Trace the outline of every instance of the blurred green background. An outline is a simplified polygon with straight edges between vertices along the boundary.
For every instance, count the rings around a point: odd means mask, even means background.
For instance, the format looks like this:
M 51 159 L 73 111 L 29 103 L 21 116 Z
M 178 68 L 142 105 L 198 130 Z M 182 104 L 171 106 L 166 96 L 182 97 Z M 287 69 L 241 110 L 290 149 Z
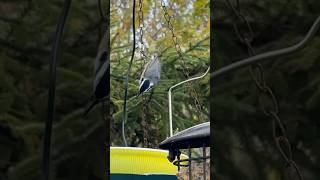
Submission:
M 64 1 L 60 0 L 43 1 L 39 0 L 21 0 L 7 1 L 0 1 L 1 14 L 0 23 L 1 28 L 0 37 L 0 44 L 1 48 L 0 61 L 0 179 L 31 180 L 40 179 L 44 125 L 47 115 L 48 67 L 51 60 L 51 49 L 53 36 Z M 106 136 L 105 123 L 102 118 L 101 107 L 98 107 L 85 118 L 81 118 L 83 111 L 86 106 L 92 91 L 92 78 L 94 61 L 102 32 L 102 26 L 97 0 L 73 0 L 65 28 L 61 50 L 61 56 L 57 71 L 56 100 L 56 117 L 53 130 L 52 153 L 52 179 L 92 179 L 105 179 L 106 158 L 105 145 Z M 102 9 L 106 7 L 107 0 L 101 1 Z
M 161 6 L 161 1 L 156 1 L 144 0 L 142 5 L 143 19 L 143 41 L 147 50 L 146 55 L 150 57 L 155 53 L 161 56 L 159 60 L 162 66 L 161 78 L 157 85 L 153 88 L 155 90 L 136 98 L 134 97 L 139 89 L 139 79 L 145 65 L 150 59 L 141 57 L 140 49 L 141 45 L 140 40 L 139 15 L 139 1 L 136 1 L 136 36 L 137 46 L 131 72 L 129 79 L 127 107 L 128 107 L 128 118 L 125 127 L 126 136 L 129 146 L 150 147 L 157 148 L 160 142 L 169 136 L 168 96 L 167 93 L 169 88 L 175 84 L 189 78 L 203 74 L 209 66 L 209 3 L 207 0 L 185 0 L 163 1 L 170 16 L 173 29 L 182 50 L 183 59 L 179 58 L 174 46 L 173 41 L 172 34 L 164 17 L 164 12 Z M 123 146 L 121 131 L 121 125 L 123 109 L 124 85 L 126 75 L 132 50 L 132 41 L 133 39 L 131 26 L 132 2 L 120 1 L 112 0 L 111 5 L 111 63 L 110 67 L 111 75 L 110 79 L 111 83 L 110 97 L 112 102 L 111 137 L 112 146 Z M 172 93 L 173 101 L 173 126 L 174 132 L 180 131 L 187 128 L 200 123 L 209 121 L 209 74 L 205 78 L 195 81 L 190 84 L 185 84 L 177 87 Z M 195 103 L 197 99 L 199 103 L 198 109 Z M 186 77 L 183 71 L 188 72 Z
M 46 119 L 47 108 L 48 70 L 51 59 L 51 48 L 55 29 L 63 4 L 62 0 L 43 1 L 39 0 L 1 0 L 0 5 L 1 10 L 0 25 L 0 44 L 1 48 L 0 61 L 0 179 L 19 180 L 29 180 L 40 179 L 44 123 Z M 97 106 L 85 119 L 81 116 L 87 104 L 92 91 L 92 82 L 93 66 L 99 42 L 103 34 L 103 25 L 98 6 L 98 0 L 73 0 L 64 32 L 60 59 L 57 71 L 56 102 L 56 117 L 53 130 L 52 161 L 52 178 L 61 180 L 70 179 L 87 179 L 94 180 L 105 179 L 106 161 L 105 142 L 106 138 L 105 123 L 101 107 Z M 167 28 L 160 5 L 160 1 L 154 2 L 145 0 L 143 7 L 145 22 L 145 41 L 150 52 L 156 52 L 162 55 L 161 62 L 163 66 L 162 78 L 152 94 L 148 93 L 138 99 L 129 99 L 128 104 L 128 121 L 126 125 L 126 135 L 131 146 L 152 147 L 157 147 L 159 142 L 169 135 L 168 128 L 167 91 L 170 86 L 187 78 L 182 72 L 181 62 L 173 46 L 170 32 Z M 173 16 L 172 23 L 182 49 L 190 77 L 205 72 L 209 63 L 209 7 L 207 1 L 197 0 L 182 1 L 176 0 L 168 4 L 168 13 Z M 113 0 L 111 4 L 111 101 L 110 117 L 111 121 L 110 138 L 113 146 L 122 146 L 120 128 L 124 91 L 124 79 L 127 68 L 132 47 L 131 16 L 131 2 Z M 200 109 L 196 110 L 194 97 L 189 95 L 190 89 L 185 86 L 174 92 L 174 127 L 176 132 L 196 124 L 209 120 L 209 76 L 192 85 L 197 93 Z M 132 71 L 129 80 L 129 98 L 138 91 L 138 80 L 143 67 L 147 60 L 142 60 L 137 49 Z M 107 0 L 101 0 L 102 13 L 106 7 Z
M 214 156 L 211 158 L 216 179 L 230 180 L 237 179 L 249 180 L 253 179 L 266 180 L 276 180 L 281 179 L 283 170 L 286 165 L 276 148 L 272 135 L 272 120 L 264 115 L 258 103 L 258 91 L 250 76 L 248 67 L 230 73 L 224 76 L 214 79 L 212 103 L 210 111 L 213 118 L 213 147 L 211 151 Z M 270 85 L 279 101 L 280 111 L 279 116 L 286 126 L 288 136 L 292 146 L 293 157 L 300 168 L 305 180 L 315 180 L 320 178 L 320 125 L 319 121 L 320 99 L 320 75 L 319 71 L 320 61 L 320 32 L 316 36 L 306 48 L 299 52 L 263 63 L 266 81 Z M 247 19 L 253 29 L 254 34 L 252 44 L 256 53 L 260 53 L 290 46 L 300 41 L 308 31 L 314 21 L 320 14 L 320 0 L 254 0 L 238 1 L 240 5 L 236 6 L 237 0 L 229 0 Z M 214 35 L 213 39 L 215 43 L 214 56 L 215 70 L 248 56 L 247 47 L 240 42 L 233 28 L 233 23 L 237 25 L 241 32 L 249 32 L 245 24 L 235 17 L 232 11 L 227 5 L 227 0 L 216 0 L 214 10 Z
M 51 44 L 58 17 L 63 1 L 53 0 L 48 1 L 32 0 L 1 0 L 0 5 L 1 10 L 0 25 L 0 83 L 0 179 L 39 179 L 44 122 L 46 118 L 48 75 L 48 66 L 51 59 Z M 91 94 L 93 64 L 103 27 L 96 0 L 73 0 L 65 31 L 58 71 L 56 101 L 57 115 L 53 135 L 53 179 L 103 179 L 105 167 L 105 126 L 99 106 L 84 119 L 81 115 Z M 262 112 L 258 105 L 258 94 L 249 74 L 248 68 L 244 68 L 218 79 L 214 80 L 214 95 L 210 111 L 214 123 L 212 159 L 216 179 L 257 179 L 274 180 L 280 178 L 284 163 L 276 150 L 272 137 L 271 121 Z M 306 180 L 317 180 L 320 176 L 319 154 L 320 150 L 319 116 L 320 94 L 319 80 L 320 39 L 318 34 L 303 51 L 264 63 L 266 78 L 279 100 L 280 108 L 280 117 L 285 123 L 292 146 L 294 157 Z M 161 61 L 163 65 L 162 79 L 152 94 L 148 93 L 139 99 L 130 99 L 128 103 L 129 110 L 126 133 L 131 146 L 154 147 L 168 135 L 167 88 L 185 78 L 182 72 L 180 61 L 172 45 L 170 33 L 167 29 L 159 2 L 144 1 L 145 23 L 145 37 L 150 52 L 163 52 Z M 319 13 L 320 4 L 319 0 L 290 0 L 284 1 L 268 0 L 247 0 L 240 2 L 241 11 L 248 19 L 253 28 L 254 34 L 253 46 L 257 53 L 292 45 L 302 39 Z M 191 76 L 204 72 L 209 63 L 208 3 L 204 1 L 170 1 L 168 9 L 173 16 L 173 25 L 185 55 Z M 114 146 L 121 146 L 120 126 L 123 97 L 124 78 L 131 50 L 130 23 L 131 4 L 126 1 L 111 1 L 111 39 L 112 43 L 111 66 L 111 98 L 112 102 L 111 141 Z M 233 18 L 232 13 L 225 5 L 226 1 L 217 0 L 214 9 L 215 68 L 217 69 L 247 56 L 247 48 L 238 41 L 231 22 L 235 22 L 243 29 L 244 25 Z M 190 89 L 185 86 L 175 92 L 174 117 L 175 132 L 208 120 L 209 94 L 208 77 L 193 85 L 198 94 L 201 110 L 197 111 L 194 105 L 194 98 L 189 95 Z M 138 79 L 146 61 L 141 60 L 138 49 L 129 84 L 129 98 L 138 90 Z M 103 9 L 107 1 L 102 1 Z M 152 13 L 158 18 L 152 18 Z M 158 31 L 158 36 L 152 37 Z

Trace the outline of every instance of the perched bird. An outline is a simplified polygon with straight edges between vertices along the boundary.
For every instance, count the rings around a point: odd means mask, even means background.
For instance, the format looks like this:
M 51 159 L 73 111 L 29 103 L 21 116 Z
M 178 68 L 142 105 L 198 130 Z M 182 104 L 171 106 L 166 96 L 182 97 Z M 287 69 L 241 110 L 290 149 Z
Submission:
M 139 90 L 137 97 L 142 94 L 142 93 L 147 92 L 157 84 L 157 83 L 160 79 L 161 69 L 161 65 L 160 63 L 157 55 L 153 55 L 150 61 L 145 67 L 143 73 L 141 74 Z
M 95 62 L 94 71 L 93 92 L 91 98 L 91 102 L 90 104 L 84 113 L 84 116 L 87 115 L 90 110 L 97 104 L 105 100 L 107 97 L 109 93 L 110 89 L 108 88 L 109 82 L 109 78 L 108 76 L 110 72 L 109 65 L 109 60 L 107 56 L 107 51 L 109 50 L 108 46 L 109 40 L 109 33 L 105 33 L 100 43 L 98 51 Z

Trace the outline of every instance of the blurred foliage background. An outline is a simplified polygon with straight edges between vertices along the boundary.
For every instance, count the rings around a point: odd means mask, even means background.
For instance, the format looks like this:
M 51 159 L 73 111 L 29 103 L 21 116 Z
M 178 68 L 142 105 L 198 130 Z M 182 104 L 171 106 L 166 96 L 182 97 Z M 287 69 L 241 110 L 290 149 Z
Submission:
M 259 94 L 250 76 L 248 67 L 230 73 L 224 76 L 214 79 L 211 112 L 213 119 L 213 147 L 212 151 L 214 172 L 216 179 L 230 180 L 237 179 L 245 179 L 274 180 L 281 179 L 283 170 L 286 165 L 276 148 L 272 135 L 272 120 L 264 115 L 258 103 Z M 320 128 L 319 120 L 320 100 L 320 75 L 319 71 L 320 61 L 320 32 L 306 48 L 299 52 L 263 63 L 266 81 L 274 91 L 279 103 L 281 120 L 285 123 L 289 139 L 292 145 L 293 157 L 300 168 L 305 180 L 315 180 L 320 178 Z M 239 10 L 246 17 L 253 28 L 254 34 L 252 45 L 256 52 L 260 53 L 290 46 L 295 44 L 303 38 L 311 26 L 314 20 L 319 16 L 320 1 L 314 0 L 286 0 L 282 1 L 272 0 L 240 0 Z M 234 17 L 232 10 L 227 5 L 227 0 L 216 0 L 214 10 L 214 35 L 213 39 L 215 43 L 214 56 L 215 70 L 248 56 L 247 47 L 240 42 L 233 28 L 233 22 L 243 31 L 247 31 L 245 24 Z M 237 1 L 232 0 L 231 3 L 236 7 Z
M 29 180 L 40 179 L 44 123 L 46 119 L 47 107 L 48 69 L 51 58 L 51 50 L 53 35 L 63 3 L 62 0 L 43 1 L 39 0 L 1 0 L 0 35 L 0 143 L 0 179 L 19 180 Z M 65 28 L 59 65 L 57 70 L 56 107 L 56 117 L 53 130 L 52 161 L 52 179 L 92 179 L 105 179 L 106 158 L 105 147 L 106 133 L 102 110 L 99 106 L 85 118 L 81 117 L 91 95 L 93 66 L 99 42 L 105 27 L 99 12 L 99 0 L 73 0 Z M 143 6 L 145 20 L 144 39 L 150 52 L 162 55 L 161 62 L 163 66 L 162 78 L 152 94 L 149 93 L 137 99 L 132 98 L 138 89 L 138 80 L 143 67 L 147 60 L 142 60 L 137 49 L 129 81 L 128 121 L 126 125 L 126 133 L 130 146 L 157 147 L 159 142 L 163 140 L 168 134 L 167 90 L 173 84 L 186 79 L 182 72 L 181 60 L 175 51 L 172 40 L 162 13 L 160 2 L 149 1 L 145 0 Z M 190 77 L 204 72 L 209 64 L 209 9 L 208 2 L 199 0 L 191 0 L 187 1 L 177 0 L 167 2 L 169 14 L 185 58 Z M 111 1 L 111 41 L 112 45 L 111 60 L 111 133 L 111 141 L 113 146 L 121 146 L 120 126 L 124 89 L 124 78 L 132 49 L 131 12 L 132 3 L 121 1 Z M 194 98 L 189 95 L 189 89 L 184 86 L 174 92 L 174 127 L 177 132 L 198 123 L 208 121 L 209 111 L 209 88 L 208 84 L 209 76 L 191 85 L 196 91 L 201 107 L 200 111 L 196 111 L 194 104 Z M 108 0 L 100 0 L 102 14 Z
M 133 96 L 138 92 L 140 75 L 149 59 L 142 57 L 140 51 L 141 45 L 140 40 L 139 17 L 139 1 L 136 1 L 136 35 L 137 47 L 131 73 L 129 79 L 127 107 L 128 107 L 128 117 L 125 127 L 125 134 L 129 146 L 150 147 L 157 148 L 160 142 L 169 136 L 168 100 L 167 95 L 168 90 L 172 85 L 189 78 L 204 73 L 209 65 L 209 2 L 206 0 L 184 0 L 162 1 L 166 6 L 171 19 L 175 34 L 182 50 L 184 61 L 179 57 L 172 40 L 172 35 L 164 16 L 164 12 L 161 6 L 161 1 L 144 0 L 142 4 L 143 20 L 143 41 L 147 50 L 146 56 L 150 56 L 156 53 L 160 58 L 160 62 L 162 66 L 161 79 L 152 91 L 137 98 Z M 111 0 L 111 39 L 111 90 L 110 95 L 113 106 L 112 110 L 111 133 L 111 142 L 113 146 L 123 146 L 121 131 L 121 126 L 123 107 L 125 78 L 127 71 L 132 50 L 132 43 L 133 39 L 132 30 L 132 2 L 128 1 L 121 1 Z M 195 95 L 191 93 L 190 85 L 182 85 L 173 91 L 173 127 L 176 132 L 209 120 L 209 74 L 206 77 L 200 80 L 192 82 L 191 87 L 197 92 Z M 195 101 L 195 97 L 199 102 L 200 107 L 196 108 Z M 183 68 L 189 72 L 187 78 L 183 72 Z
M 25 180 L 31 180 L 40 179 L 44 125 L 47 111 L 48 69 L 51 58 L 51 48 L 53 40 L 53 36 L 64 1 L 60 0 L 43 1 L 39 0 L 1 0 L 0 4 L 1 12 L 0 25 L 1 29 L 0 36 L 0 45 L 1 49 L 0 60 L 0 179 Z M 98 107 L 85 118 L 81 117 L 92 91 L 92 82 L 93 66 L 99 42 L 102 35 L 103 26 L 99 11 L 97 0 L 74 0 L 72 2 L 63 37 L 60 60 L 57 71 L 56 100 L 56 117 L 53 130 L 52 161 L 52 179 L 84 179 L 105 179 L 106 156 L 105 149 L 106 132 L 100 106 Z M 106 5 L 107 1 L 101 0 L 102 10 Z

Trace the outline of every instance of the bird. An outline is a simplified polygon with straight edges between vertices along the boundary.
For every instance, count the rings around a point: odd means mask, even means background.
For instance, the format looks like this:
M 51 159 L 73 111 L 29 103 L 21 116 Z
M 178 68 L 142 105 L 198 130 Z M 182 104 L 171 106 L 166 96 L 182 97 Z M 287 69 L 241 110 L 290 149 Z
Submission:
M 109 76 L 110 72 L 109 65 L 109 60 L 107 56 L 107 52 L 109 51 L 108 45 L 109 41 L 109 33 L 106 32 L 101 40 L 96 58 L 95 60 L 94 71 L 93 92 L 91 96 L 91 102 L 84 112 L 83 116 L 85 116 L 89 113 L 91 109 L 95 107 L 98 103 L 102 102 L 106 99 L 109 94 L 110 90 L 108 86 L 109 84 Z
M 143 72 L 142 72 L 139 83 L 140 83 L 139 87 L 139 91 L 136 96 L 138 97 L 139 96 L 144 93 L 149 91 L 151 89 L 157 84 L 160 79 L 161 69 L 161 65 L 158 57 L 155 53 L 151 58 L 150 62 L 146 64 L 146 65 Z

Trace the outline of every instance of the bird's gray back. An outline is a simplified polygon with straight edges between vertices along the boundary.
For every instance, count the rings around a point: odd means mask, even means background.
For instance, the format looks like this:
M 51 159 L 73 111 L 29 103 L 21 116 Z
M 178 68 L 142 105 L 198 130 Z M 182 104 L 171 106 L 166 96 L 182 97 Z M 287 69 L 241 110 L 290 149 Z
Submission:
M 160 79 L 161 69 L 161 65 L 159 61 L 158 57 L 154 57 L 156 58 L 152 58 L 149 64 L 148 64 L 144 73 L 144 78 L 147 78 L 151 80 L 155 83 Z

